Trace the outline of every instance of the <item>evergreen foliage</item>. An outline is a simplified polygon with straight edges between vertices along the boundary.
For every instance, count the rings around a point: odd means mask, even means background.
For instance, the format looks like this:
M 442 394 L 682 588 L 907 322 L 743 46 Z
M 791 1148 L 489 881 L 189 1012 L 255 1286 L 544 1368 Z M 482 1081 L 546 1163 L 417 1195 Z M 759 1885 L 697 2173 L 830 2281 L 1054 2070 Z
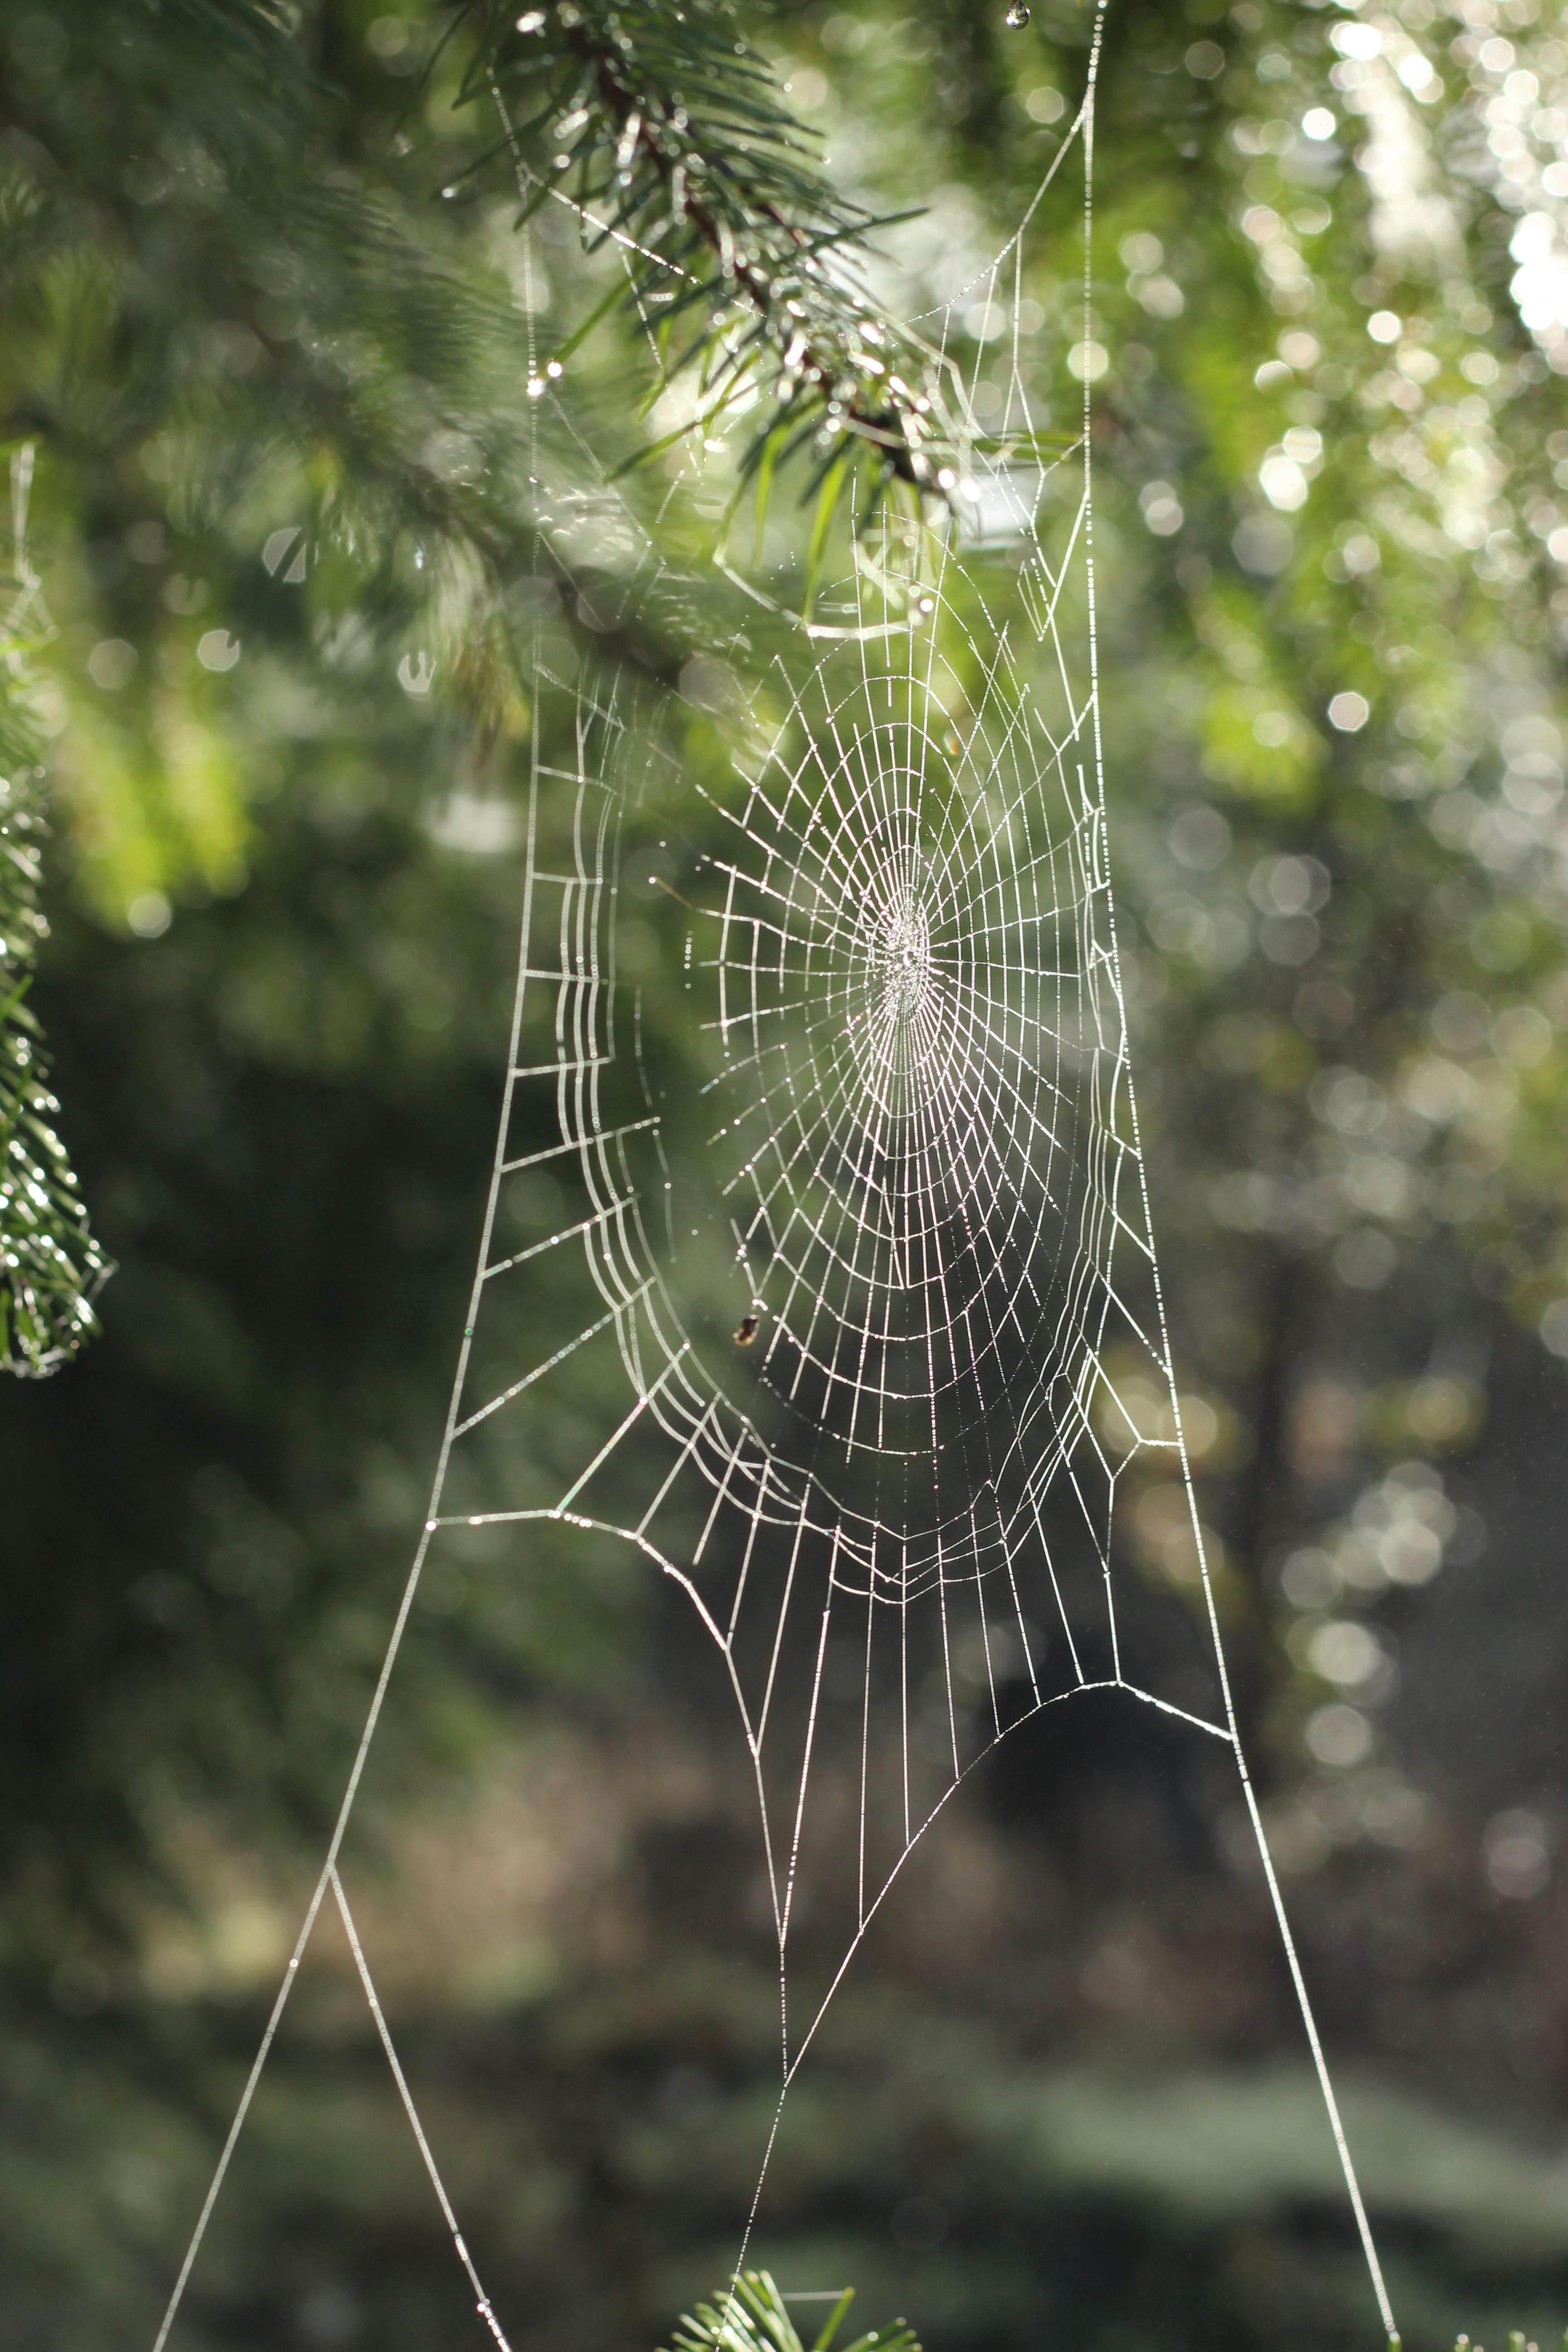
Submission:
M 770 69 L 743 38 L 729 0 L 551 0 L 519 16 L 498 0 L 479 0 L 460 16 L 479 36 L 462 91 L 471 100 L 497 97 L 508 127 L 501 150 L 519 168 L 526 219 L 557 191 L 566 192 L 593 222 L 592 244 L 614 244 L 626 266 L 627 299 L 649 331 L 665 379 L 690 368 L 700 374 L 701 417 L 679 432 L 721 430 L 761 398 L 767 420 L 752 430 L 739 471 L 742 489 L 754 481 L 763 514 L 771 478 L 797 454 L 809 450 L 819 532 L 858 474 L 868 521 L 891 482 L 942 499 L 952 484 L 952 391 L 934 351 L 887 320 L 851 268 L 868 231 L 904 215 L 876 218 L 833 189 Z
M 728 2290 L 721 2290 L 714 2302 L 699 2304 L 694 2314 L 684 2314 L 672 2337 L 670 2352 L 808 2352 L 789 2310 L 789 2303 L 767 2271 L 736 2273 Z M 914 2331 L 901 2319 L 889 2326 L 862 2333 L 840 2352 L 921 2352 Z M 810 2342 L 809 2352 L 830 2352 L 856 2291 L 848 2287 L 834 2301 L 822 2327 Z
M 0 623 L 0 1367 L 21 1377 L 40 1378 L 58 1370 L 95 1326 L 92 1299 L 111 1269 L 93 1237 L 68 1153 L 53 1125 L 60 1106 L 48 1091 L 40 1024 L 28 1001 L 37 946 L 48 929 L 39 905 L 41 841 L 45 827 L 39 741 L 29 707 L 28 638 L 37 583 L 26 554 L 26 509 L 34 452 L 26 446 L 12 455 L 11 470 L 16 551 L 13 579 L 0 583 L 8 606 Z

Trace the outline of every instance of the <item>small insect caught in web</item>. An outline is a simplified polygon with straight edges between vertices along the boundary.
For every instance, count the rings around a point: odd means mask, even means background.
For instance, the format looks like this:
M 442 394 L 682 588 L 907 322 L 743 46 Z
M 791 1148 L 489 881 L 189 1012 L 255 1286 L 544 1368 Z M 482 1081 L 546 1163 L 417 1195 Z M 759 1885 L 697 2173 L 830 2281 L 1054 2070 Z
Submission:
M 759 1325 L 759 1316 L 753 1312 L 744 1316 L 733 1333 L 734 1344 L 742 1347 L 748 1347 L 752 1344 L 757 1335 Z

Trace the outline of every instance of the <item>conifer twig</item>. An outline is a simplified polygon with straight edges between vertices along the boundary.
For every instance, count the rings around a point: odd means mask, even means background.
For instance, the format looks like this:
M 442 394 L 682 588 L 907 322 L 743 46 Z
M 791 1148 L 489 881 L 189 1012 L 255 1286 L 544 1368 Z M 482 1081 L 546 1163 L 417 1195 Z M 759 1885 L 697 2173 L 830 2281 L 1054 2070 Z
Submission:
M 500 97 L 510 126 L 505 146 L 522 168 L 526 214 L 558 194 L 578 208 L 590 249 L 614 240 L 626 262 L 632 298 L 654 331 L 668 373 L 700 367 L 708 417 L 763 398 L 773 403 L 742 458 L 742 482 L 756 482 L 760 502 L 779 467 L 799 453 L 812 463 L 805 495 L 837 499 L 859 478 L 863 523 L 895 483 L 946 502 L 957 480 L 957 446 L 938 353 L 881 314 L 856 269 L 870 231 L 889 225 L 839 197 L 818 169 L 812 135 L 795 120 L 773 72 L 739 36 L 729 0 L 549 0 L 521 14 L 496 0 L 471 0 L 463 14 L 475 45 L 462 95 Z M 469 168 L 479 172 L 501 151 L 491 148 Z
M 38 903 L 39 843 L 44 833 L 37 734 L 26 699 L 26 632 L 39 586 L 26 554 L 26 522 L 33 451 L 26 444 L 12 453 L 11 467 L 15 555 L 6 608 L 0 614 L 0 1369 L 20 1377 L 43 1377 L 59 1368 L 96 1326 L 91 1301 L 112 1268 L 92 1235 L 67 1152 L 52 1124 L 60 1108 L 48 1090 L 39 1024 L 26 1000 L 37 946 L 47 931 Z
M 807 2352 L 789 2310 L 790 2301 L 823 2300 L 831 2305 L 822 2326 L 810 2343 L 810 2352 L 829 2352 L 852 2301 L 855 2289 L 830 2290 L 821 2296 L 784 2296 L 767 2271 L 739 2271 L 714 2304 L 700 2303 L 694 2313 L 684 2314 L 674 2333 L 670 2352 Z M 913 2330 L 901 2318 L 882 2328 L 864 2332 L 840 2352 L 922 2352 Z

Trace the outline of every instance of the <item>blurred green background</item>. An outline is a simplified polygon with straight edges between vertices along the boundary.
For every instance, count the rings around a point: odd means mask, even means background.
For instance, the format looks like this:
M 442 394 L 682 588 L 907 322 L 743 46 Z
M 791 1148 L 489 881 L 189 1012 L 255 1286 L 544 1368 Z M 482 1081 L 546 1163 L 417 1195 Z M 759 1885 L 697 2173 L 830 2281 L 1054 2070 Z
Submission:
M 117 1263 L 101 1335 L 55 1379 L 0 1395 L 0 2347 L 149 2342 L 313 1875 L 424 1507 L 475 1252 L 507 1018 L 531 708 L 524 648 L 588 685 L 607 656 L 662 693 L 661 737 L 697 772 L 721 755 L 724 719 L 685 665 L 738 625 L 716 575 L 634 629 L 603 537 L 541 587 L 530 520 L 526 378 L 599 298 L 564 215 L 540 223 L 531 268 L 445 11 L 312 0 L 255 44 L 221 0 L 0 5 L 0 399 L 4 439 L 37 451 L 28 541 L 50 626 L 29 655 L 47 751 L 50 935 L 35 998 L 94 1225 Z M 1096 158 L 1096 485 L 1112 836 L 1157 1227 L 1247 1737 L 1407 2344 L 1568 2321 L 1568 960 L 1562 659 L 1568 642 L 1568 31 L 1538 0 L 1110 0 Z M 1243 1817 L 1181 1745 L 1083 1708 L 1035 1723 L 975 1774 L 917 1853 L 793 2098 L 756 2252 L 787 2288 L 851 2281 L 936 2351 L 1342 2346 L 1377 2328 Z M 616 1559 L 508 1548 L 427 1583 L 395 1685 L 352 1862 L 358 1912 L 416 2095 L 515 2345 L 649 2346 L 734 2256 L 776 2070 L 776 1962 L 735 1751 L 676 1597 Z M 324 1920 L 186 2305 L 178 2342 L 330 2351 L 471 2341 L 475 2322 L 335 1927 Z M 832 177 L 883 210 L 879 288 L 905 312 L 955 300 L 1003 243 L 1077 110 L 1089 20 L 1064 0 L 748 9 Z M 1071 188 L 1026 249 L 1026 291 L 962 312 L 981 418 L 1011 331 L 1069 427 L 1063 363 L 1083 330 Z M 634 447 L 633 333 L 610 319 L 568 372 L 597 467 Z M 1119 1538 L 1130 1577 L 1190 1601 L 1191 1545 L 1158 1480 L 1130 1498 Z

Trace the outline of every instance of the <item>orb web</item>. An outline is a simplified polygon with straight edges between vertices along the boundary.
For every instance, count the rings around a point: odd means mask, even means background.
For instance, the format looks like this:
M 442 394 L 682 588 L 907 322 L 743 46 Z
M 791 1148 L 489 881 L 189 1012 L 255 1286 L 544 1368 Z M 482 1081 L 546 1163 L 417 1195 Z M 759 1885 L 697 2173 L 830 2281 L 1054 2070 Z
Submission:
M 900 644 L 901 664 L 868 663 L 864 646 L 828 654 L 790 697 L 792 724 L 727 821 L 733 846 L 711 856 L 719 898 L 693 935 L 723 1066 L 714 1084 L 716 1177 L 757 1324 L 760 1376 L 832 1450 L 910 1460 L 953 1446 L 978 1468 L 987 1451 L 987 1404 L 1031 1361 L 1047 1390 L 1076 1394 L 1089 1338 L 1062 1293 L 1072 1261 L 1098 1254 L 1094 1196 L 1080 1166 L 1086 1066 L 1121 1052 L 1120 1013 L 1109 987 L 1097 999 L 1093 886 L 1085 861 L 1087 796 L 1071 727 L 1058 741 L 998 654 L 981 709 L 962 739 L 931 695 L 935 630 Z
M 570 677 L 537 640 L 517 995 L 482 1243 L 430 1506 L 324 1865 L 158 2336 L 162 2351 L 319 1911 L 331 1896 L 484 2326 L 504 2346 L 399 2064 L 341 1872 L 344 1838 L 422 1572 L 431 1556 L 515 1538 L 519 1575 L 539 1538 L 628 1549 L 682 1589 L 731 1703 L 752 1787 L 780 1974 L 780 2110 L 832 1996 L 910 1852 L 974 1762 L 1026 1719 L 1097 1689 L 1155 1708 L 1233 1751 L 1384 2322 L 1393 2318 L 1233 1717 L 1161 1297 L 1134 1098 L 1108 854 L 1094 604 L 1092 469 L 1086 379 L 1072 429 L 1051 441 L 1033 412 L 1016 327 L 985 436 L 953 369 L 971 464 L 942 530 L 885 520 L 800 615 L 731 570 L 755 615 L 689 682 L 723 743 L 697 761 L 632 660 Z M 532 477 L 558 575 L 591 600 L 606 548 L 618 555 L 623 614 L 682 593 L 636 509 L 591 453 L 566 380 L 542 375 L 530 352 L 537 419 Z M 1164 1473 L 1187 1511 L 1198 1597 L 1184 1651 L 1149 1648 L 1112 1537 L 1119 1490 Z M 834 1965 L 796 2011 L 791 1954 L 804 1897 L 839 1927 Z M 1086 298 L 1079 364 L 1087 380 L 1094 73 L 1025 226 L 1069 152 L 1084 164 Z M 1024 228 L 953 304 L 1019 312 Z

